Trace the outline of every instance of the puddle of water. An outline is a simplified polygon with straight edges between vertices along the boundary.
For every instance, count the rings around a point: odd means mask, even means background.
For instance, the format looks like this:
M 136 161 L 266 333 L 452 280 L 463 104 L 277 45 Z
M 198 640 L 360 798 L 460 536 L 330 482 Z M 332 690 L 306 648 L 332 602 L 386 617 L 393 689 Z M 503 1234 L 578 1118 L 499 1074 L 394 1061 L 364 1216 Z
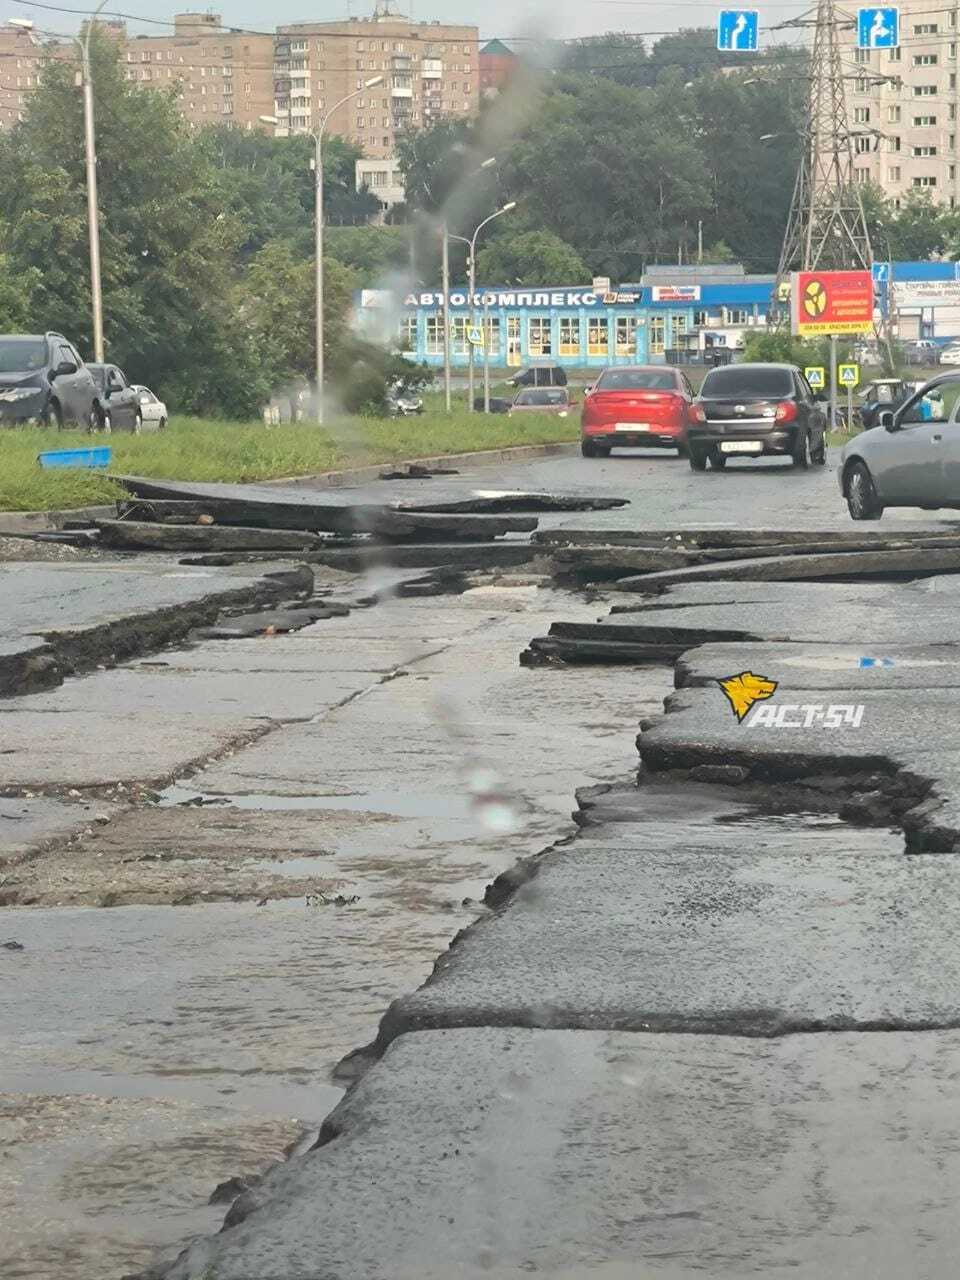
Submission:
M 463 819 L 475 818 L 474 803 L 469 795 L 450 793 L 373 791 L 343 795 L 275 795 L 263 793 L 241 793 L 224 796 L 193 791 L 181 785 L 173 785 L 161 793 L 159 805 L 163 807 L 186 804 L 221 805 L 244 810 L 315 810 L 381 813 L 397 817 Z

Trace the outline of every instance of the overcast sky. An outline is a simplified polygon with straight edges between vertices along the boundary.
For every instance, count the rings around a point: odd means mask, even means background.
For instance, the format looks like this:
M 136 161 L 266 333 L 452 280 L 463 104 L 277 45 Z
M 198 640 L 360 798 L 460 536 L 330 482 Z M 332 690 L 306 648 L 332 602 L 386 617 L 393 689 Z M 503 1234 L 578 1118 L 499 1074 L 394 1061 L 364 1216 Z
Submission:
M 570 0 L 528 0 L 519 4 L 514 0 L 417 0 L 394 6 L 417 21 L 436 19 L 479 25 L 482 37 L 579 36 L 621 30 L 643 33 L 665 33 L 684 27 L 715 25 L 719 5 L 704 4 L 697 0 Z M 210 8 L 222 14 L 225 24 L 269 31 L 279 24 L 301 21 L 328 21 L 350 16 L 369 16 L 374 0 L 335 0 L 331 3 L 312 3 L 308 0 L 226 0 L 222 4 L 172 3 L 167 7 L 154 0 L 109 0 L 106 10 L 146 19 L 169 20 L 175 11 Z M 13 17 L 30 17 L 40 26 L 59 31 L 75 30 L 80 16 L 32 7 L 17 0 L 0 0 L 0 21 Z M 762 45 L 763 29 L 808 10 L 810 5 L 782 0 L 750 0 L 750 7 L 760 9 Z M 171 28 L 129 21 L 131 31 L 160 33 Z M 90 0 L 59 0 L 64 8 L 87 9 L 95 7 Z M 794 32 L 769 35 L 770 41 L 797 38 Z

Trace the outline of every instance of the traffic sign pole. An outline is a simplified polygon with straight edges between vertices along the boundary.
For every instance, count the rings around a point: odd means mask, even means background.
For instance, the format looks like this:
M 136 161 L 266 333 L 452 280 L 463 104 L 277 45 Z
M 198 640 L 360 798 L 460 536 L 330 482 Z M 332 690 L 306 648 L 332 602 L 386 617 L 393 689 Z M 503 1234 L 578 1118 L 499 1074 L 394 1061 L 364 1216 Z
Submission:
M 830 334 L 830 382 L 831 388 L 830 411 L 830 429 L 836 429 L 837 415 L 837 334 Z
M 847 408 L 846 431 L 848 434 L 852 432 L 853 394 L 853 388 L 852 384 L 848 383 L 847 388 Z

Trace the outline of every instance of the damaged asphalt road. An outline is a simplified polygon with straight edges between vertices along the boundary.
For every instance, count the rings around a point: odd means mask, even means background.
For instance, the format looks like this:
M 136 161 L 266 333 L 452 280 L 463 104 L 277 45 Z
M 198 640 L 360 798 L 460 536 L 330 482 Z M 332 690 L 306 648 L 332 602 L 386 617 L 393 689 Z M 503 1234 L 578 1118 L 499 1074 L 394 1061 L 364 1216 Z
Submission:
M 100 1280 L 106 1269 L 174 1280 L 446 1280 L 453 1275 L 618 1280 L 639 1275 L 931 1277 L 950 1275 L 958 1242 L 952 1190 L 960 1174 L 951 1082 L 960 1066 L 960 953 L 950 929 L 958 898 L 953 727 L 955 576 L 892 582 L 703 581 L 625 593 L 592 577 L 586 593 L 556 588 L 578 557 L 557 527 L 661 528 L 660 555 L 678 551 L 652 485 L 642 511 L 544 512 L 532 541 L 508 534 L 527 565 L 469 575 L 471 551 L 409 589 L 451 593 L 388 598 L 371 579 L 327 575 L 335 597 L 376 603 L 270 635 L 248 609 L 236 636 L 170 646 L 0 706 L 18 748 L 1 762 L 11 784 L 0 811 L 6 920 L 16 1033 L 2 1042 L 5 1135 L 18 1141 L 19 1181 L 0 1184 L 18 1278 Z M 864 704 L 858 727 L 761 729 L 738 723 L 716 681 L 747 669 L 778 683 L 774 702 Z M 817 538 L 830 533 L 813 484 L 800 492 Z M 434 564 L 447 553 L 422 543 L 383 553 Z M 227 1210 L 203 1203 L 222 1182 L 239 1195 Z M 762 560 L 795 539 L 770 528 Z M 510 487 L 547 489 L 529 465 Z M 754 549 L 724 537 L 696 553 Z M 663 464 L 642 459 L 631 474 L 642 480 Z M 480 488 L 469 474 L 441 482 L 454 488 Z M 287 595 L 262 617 L 290 613 Z M 358 1081 L 342 1100 L 335 1079 Z M 702 508 L 683 523 L 703 529 Z

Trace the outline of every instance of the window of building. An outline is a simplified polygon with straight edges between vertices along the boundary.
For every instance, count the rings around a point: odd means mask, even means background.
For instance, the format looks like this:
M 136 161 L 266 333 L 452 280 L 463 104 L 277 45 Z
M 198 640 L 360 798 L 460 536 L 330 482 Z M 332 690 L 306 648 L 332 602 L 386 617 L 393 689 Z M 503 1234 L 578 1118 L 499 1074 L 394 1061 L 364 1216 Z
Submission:
M 899 152 L 901 149 L 901 138 L 898 136 L 892 136 L 888 138 L 889 146 L 889 150 L 892 152 Z
M 746 325 L 748 321 L 748 314 L 746 310 L 741 308 L 724 308 L 725 323 L 728 325 Z
M 915 177 L 912 182 L 913 188 L 932 188 L 937 186 L 937 181 L 936 177 L 928 176 L 923 177 Z
M 581 339 L 579 317 L 573 316 L 564 316 L 560 318 L 559 343 L 559 355 L 564 356 L 579 356 Z
M 937 155 L 937 146 L 924 146 L 915 146 L 912 151 L 913 157 L 928 157 Z
M 914 25 L 913 30 L 914 35 L 922 35 L 937 34 L 938 26 L 936 23 L 922 23 Z
M 870 119 L 870 107 L 856 107 L 854 110 L 854 123 L 869 123 Z
M 890 123 L 899 123 L 901 120 L 901 107 L 897 104 L 896 106 L 887 107 L 887 121 Z
M 468 316 L 454 316 L 451 320 L 451 352 L 456 355 L 466 355 L 468 351 Z
M 957 46 L 956 42 L 953 42 L 948 45 L 948 51 L 947 56 L 949 61 L 955 61 L 957 56 Z
M 957 28 L 957 15 L 956 11 L 951 11 L 948 15 L 948 26 L 952 28 Z
M 957 77 L 956 73 L 950 73 L 949 78 L 949 88 L 954 91 L 957 87 Z
M 860 65 L 869 64 L 870 49 L 865 49 L 858 48 L 854 50 L 855 62 Z
M 938 55 L 932 54 L 919 54 L 913 56 L 913 66 L 933 66 L 938 64 Z
M 498 357 L 500 354 L 500 321 L 499 317 L 487 316 L 484 322 L 485 334 L 485 338 L 487 346 L 487 352 L 490 357 Z
M 937 85 L 916 85 L 913 89 L 913 95 L 917 97 L 930 96 L 935 96 L 937 93 Z
M 888 60 L 892 62 L 900 62 L 901 60 L 902 51 L 898 46 L 897 48 L 893 48 L 888 51 Z
M 948 150 L 955 151 L 956 147 L 956 133 L 952 133 L 948 135 Z
M 291 50 L 297 52 L 305 52 L 307 49 L 307 40 L 296 40 L 291 42 Z
M 856 78 L 855 87 L 855 92 L 859 94 L 866 94 L 869 89 L 869 82 L 865 77 Z
M 934 115 L 913 116 L 913 123 L 914 127 L 926 127 L 935 126 L 938 118 Z
M 650 354 L 662 354 L 664 350 L 665 334 L 665 321 L 663 315 L 655 315 L 650 317 L 649 326 L 649 339 L 648 348 Z
M 531 316 L 528 321 L 528 355 L 533 356 L 546 356 L 552 354 L 551 324 L 550 316 Z
M 856 154 L 863 154 L 870 151 L 873 140 L 870 136 L 857 136 L 855 139 L 855 147 L 854 149 Z
M 952 121 L 956 120 L 956 104 L 950 104 L 948 111 L 948 119 Z
M 400 335 L 401 349 L 408 351 L 415 351 L 417 346 L 418 326 L 417 315 L 407 315 L 401 320 Z M 442 346 L 442 320 L 441 322 L 441 348 Z
M 679 340 L 686 336 L 688 318 L 686 313 L 677 313 L 672 316 L 671 322 L 673 345 L 678 347 L 680 344 Z
M 443 355 L 444 340 L 443 317 L 439 316 L 428 316 L 426 320 L 426 337 L 425 350 L 428 355 Z
M 956 165 L 952 164 L 948 166 L 948 176 L 951 181 L 954 181 L 956 177 Z
M 364 41 L 359 39 L 356 43 L 356 47 L 357 51 L 364 51 Z
M 901 168 L 898 166 L 893 166 L 888 168 L 887 173 L 889 182 L 894 183 L 900 182 L 901 178 Z
M 609 350 L 609 339 L 608 320 L 604 315 L 588 318 L 588 354 L 606 356 Z
M 635 354 L 636 344 L 637 316 L 618 316 L 616 320 L 616 355 L 631 356 Z

